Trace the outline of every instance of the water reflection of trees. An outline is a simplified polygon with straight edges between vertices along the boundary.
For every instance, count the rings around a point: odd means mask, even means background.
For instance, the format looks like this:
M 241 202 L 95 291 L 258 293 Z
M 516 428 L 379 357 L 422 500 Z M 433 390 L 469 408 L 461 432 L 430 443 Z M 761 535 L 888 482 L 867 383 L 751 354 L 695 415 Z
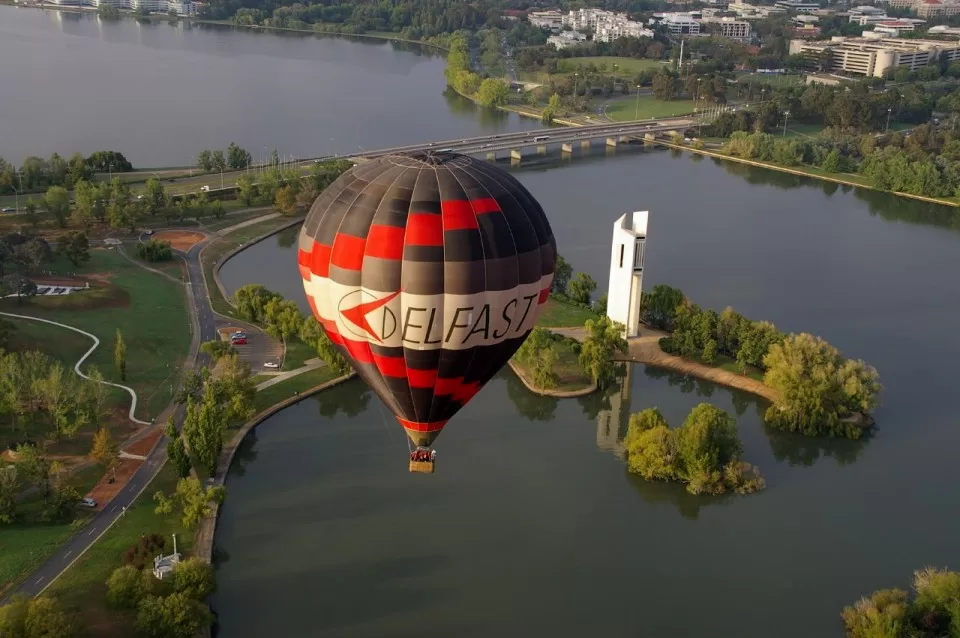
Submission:
M 300 226 L 294 226 L 294 227 L 283 230 L 276 234 L 277 242 L 277 246 L 284 249 L 293 247 L 296 243 L 300 230 Z
M 869 439 L 868 435 L 858 440 L 853 440 L 842 438 L 809 437 L 794 433 L 786 432 L 764 425 L 764 430 L 770 442 L 772 454 L 780 462 L 786 462 L 790 465 L 808 467 L 812 466 L 822 457 L 834 459 L 839 466 L 849 465 L 857 460 L 865 448 Z
M 248 465 L 252 463 L 257 459 L 258 453 L 256 449 L 257 438 L 256 429 L 254 428 L 245 436 L 238 447 L 228 471 L 228 475 L 239 477 L 244 476 Z
M 443 93 L 449 108 L 453 113 L 465 115 L 469 115 L 478 119 L 482 126 L 487 127 L 494 127 L 506 123 L 510 116 L 508 112 L 499 109 L 479 106 L 471 100 L 462 96 L 452 89 L 448 87 Z
M 355 380 L 330 389 L 313 396 L 317 404 L 320 415 L 327 418 L 332 418 L 341 413 L 349 417 L 355 417 L 367 411 L 371 395 L 369 387 L 365 383 Z
M 645 502 L 654 505 L 674 505 L 684 519 L 694 520 L 698 518 L 701 508 L 727 505 L 733 502 L 738 496 L 734 494 L 715 496 L 694 495 L 687 492 L 684 486 L 678 482 L 648 481 L 636 475 L 630 474 L 624 469 L 627 479 L 631 486 Z
M 499 373 L 506 382 L 508 397 L 514 405 L 519 415 L 532 421 L 552 421 L 555 417 L 555 413 L 558 403 L 557 399 L 538 395 L 528 390 L 513 371 L 506 368 Z
M 724 169 L 727 173 L 739 176 L 751 184 L 772 186 L 783 189 L 806 188 L 818 188 L 828 196 L 834 195 L 838 190 L 845 194 L 852 191 L 855 198 L 867 203 L 870 214 L 879 216 L 886 220 L 960 230 L 960 208 L 934 204 L 897 196 L 886 192 L 848 186 L 812 178 L 715 158 L 714 163 Z
M 610 381 L 603 383 L 597 391 L 577 398 L 585 416 L 591 420 L 597 419 L 601 411 L 612 409 L 611 397 L 623 391 L 623 384 L 627 382 L 627 364 L 619 363 L 614 366 L 612 377 Z M 621 428 L 622 431 L 618 439 L 625 435 L 625 429 Z

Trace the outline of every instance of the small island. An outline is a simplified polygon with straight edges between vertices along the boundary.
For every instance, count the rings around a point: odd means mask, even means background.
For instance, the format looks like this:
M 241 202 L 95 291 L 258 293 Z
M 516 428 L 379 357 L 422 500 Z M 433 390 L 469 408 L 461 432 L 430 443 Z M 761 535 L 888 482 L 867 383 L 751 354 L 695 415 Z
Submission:
M 913 587 L 914 596 L 899 588 L 878 590 L 854 604 L 843 609 L 841 616 L 847 638 L 936 638 L 960 635 L 960 572 L 928 567 L 914 573 Z
M 657 408 L 649 408 L 630 416 L 627 434 L 623 442 L 628 471 L 649 480 L 682 482 L 689 493 L 718 495 L 730 492 L 745 494 L 759 491 L 766 485 L 757 468 L 741 460 L 743 447 L 738 435 L 735 419 L 723 410 L 707 403 L 700 403 L 689 414 L 680 427 L 672 429 Z

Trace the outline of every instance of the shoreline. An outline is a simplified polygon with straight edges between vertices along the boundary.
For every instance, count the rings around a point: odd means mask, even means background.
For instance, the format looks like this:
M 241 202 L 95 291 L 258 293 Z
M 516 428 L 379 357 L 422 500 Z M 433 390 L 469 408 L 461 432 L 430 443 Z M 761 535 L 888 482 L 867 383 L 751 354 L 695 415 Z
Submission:
M 539 389 L 526 376 L 522 369 L 510 359 L 507 363 L 514 374 L 515 374 L 529 391 L 537 395 L 555 398 L 574 398 L 588 395 L 598 390 L 599 386 L 594 382 L 589 386 L 575 390 Z

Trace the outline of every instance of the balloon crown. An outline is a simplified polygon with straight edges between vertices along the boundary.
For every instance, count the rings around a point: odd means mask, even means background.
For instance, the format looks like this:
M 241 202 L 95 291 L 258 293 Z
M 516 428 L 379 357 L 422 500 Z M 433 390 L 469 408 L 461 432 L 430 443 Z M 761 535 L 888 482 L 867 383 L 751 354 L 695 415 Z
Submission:
M 474 161 L 472 157 L 455 152 L 447 151 L 428 150 L 394 154 L 386 157 L 390 161 L 396 164 L 417 168 L 422 167 L 439 167 L 449 164 L 464 165 L 468 165 Z

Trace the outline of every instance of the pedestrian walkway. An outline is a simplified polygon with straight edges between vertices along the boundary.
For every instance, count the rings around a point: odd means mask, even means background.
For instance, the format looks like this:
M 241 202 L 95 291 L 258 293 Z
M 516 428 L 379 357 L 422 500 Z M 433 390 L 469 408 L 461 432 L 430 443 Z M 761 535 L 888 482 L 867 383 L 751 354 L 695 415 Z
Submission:
M 226 235 L 240 229 L 272 219 L 281 217 L 281 213 L 271 213 L 266 215 L 253 218 L 238 223 L 232 226 L 218 230 L 214 233 L 221 236 Z
M 288 379 L 309 371 L 325 366 L 325 362 L 318 358 L 306 360 L 304 365 L 291 371 L 283 372 L 274 376 L 270 379 L 258 384 L 255 389 L 258 391 L 270 387 Z

